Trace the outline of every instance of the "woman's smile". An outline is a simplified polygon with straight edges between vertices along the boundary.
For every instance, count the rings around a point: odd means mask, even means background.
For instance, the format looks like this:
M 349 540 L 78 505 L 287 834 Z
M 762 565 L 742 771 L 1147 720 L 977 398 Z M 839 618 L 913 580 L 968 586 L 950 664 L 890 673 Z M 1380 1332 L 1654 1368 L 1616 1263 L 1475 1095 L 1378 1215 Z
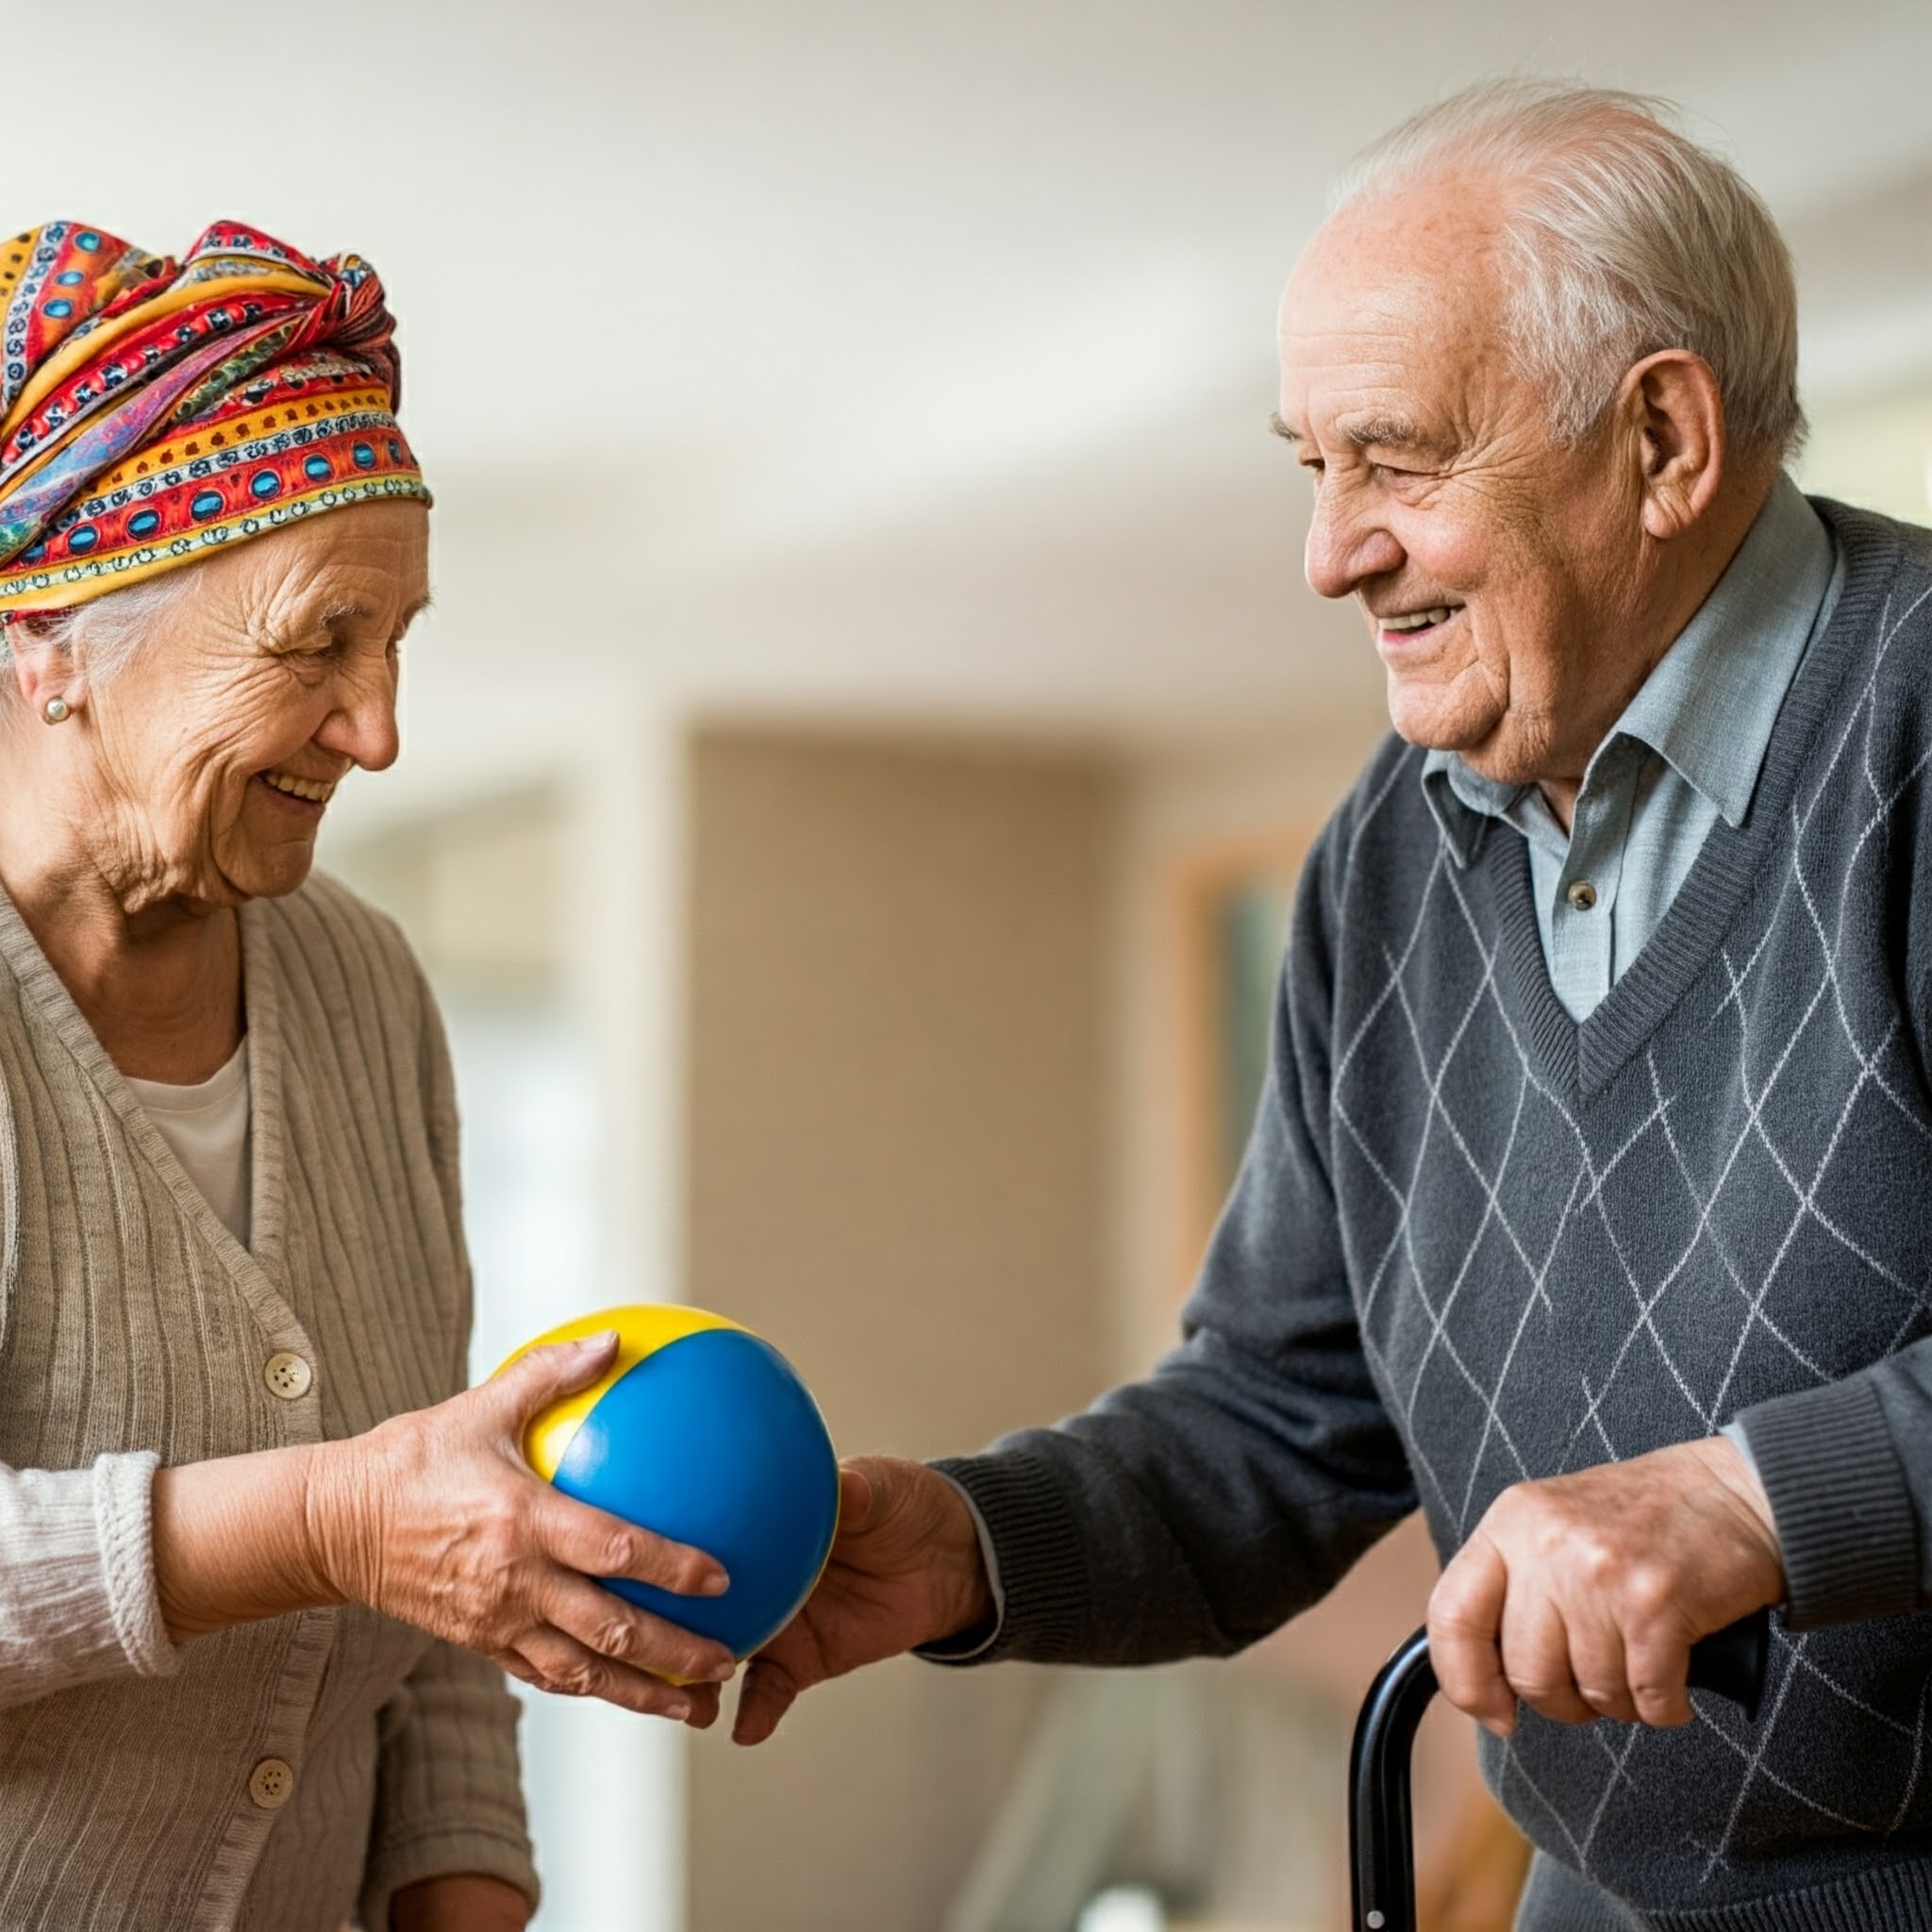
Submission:
M 319 819 L 333 793 L 338 781 L 309 778 L 283 771 L 271 771 L 255 774 L 258 780 L 269 792 L 278 806 L 294 810 L 310 819 Z

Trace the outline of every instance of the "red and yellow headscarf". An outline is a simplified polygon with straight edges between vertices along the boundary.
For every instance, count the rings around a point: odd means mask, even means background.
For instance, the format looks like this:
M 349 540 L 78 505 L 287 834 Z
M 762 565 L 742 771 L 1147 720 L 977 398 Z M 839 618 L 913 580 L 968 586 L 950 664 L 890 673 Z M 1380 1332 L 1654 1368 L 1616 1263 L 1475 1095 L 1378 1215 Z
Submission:
M 0 611 L 67 608 L 200 559 L 223 546 L 274 531 L 309 514 L 365 502 L 429 495 L 395 418 L 400 378 L 391 321 L 375 271 L 352 254 L 317 263 L 262 233 L 228 221 L 213 224 L 182 260 L 154 257 L 100 229 L 58 220 L 0 243 Z

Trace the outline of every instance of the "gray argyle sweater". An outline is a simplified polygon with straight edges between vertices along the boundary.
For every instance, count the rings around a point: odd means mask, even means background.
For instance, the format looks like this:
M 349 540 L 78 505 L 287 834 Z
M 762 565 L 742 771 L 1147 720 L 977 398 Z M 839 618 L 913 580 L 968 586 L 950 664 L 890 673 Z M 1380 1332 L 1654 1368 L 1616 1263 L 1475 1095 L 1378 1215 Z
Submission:
M 1743 824 L 1718 824 L 1660 925 L 1598 1008 L 1576 1024 L 1550 989 L 1521 839 L 1493 829 L 1459 867 L 1425 808 L 1416 749 L 1388 741 L 1328 826 L 1307 868 L 1282 977 L 1271 1078 L 1241 1176 L 1185 1316 L 1185 1341 L 1144 1382 L 1114 1391 L 1085 1414 L 942 1466 L 980 1506 L 1001 1564 L 1007 1615 L 990 1655 L 1115 1665 L 1241 1649 L 1323 1594 L 1374 1539 L 1419 1502 L 1446 1557 L 1506 1486 L 1705 1435 L 1740 1415 L 1775 1507 L 1791 1595 L 1759 1722 L 1703 1697 L 1687 1730 L 1524 1722 L 1486 1761 L 1497 1793 L 1541 1848 L 1669 1932 L 1932 1927 L 1932 1775 L 1927 1775 L 1932 1476 L 1932 534 L 1821 503 L 1846 558 L 1843 594 L 1789 692 Z

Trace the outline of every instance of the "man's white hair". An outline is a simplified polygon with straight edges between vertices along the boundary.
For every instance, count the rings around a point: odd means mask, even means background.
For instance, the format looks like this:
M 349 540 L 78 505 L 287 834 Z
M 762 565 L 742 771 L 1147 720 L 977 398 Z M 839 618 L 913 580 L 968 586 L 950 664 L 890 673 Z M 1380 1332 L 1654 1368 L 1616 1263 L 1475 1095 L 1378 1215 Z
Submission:
M 1501 240 L 1509 291 L 1505 321 L 1520 368 L 1548 394 L 1554 433 L 1564 442 L 1579 441 L 1597 422 L 1630 366 L 1658 349 L 1690 349 L 1708 362 L 1719 383 L 1729 438 L 1740 456 L 1787 456 L 1798 447 L 1806 427 L 1797 394 L 1796 292 L 1790 253 L 1764 203 L 1729 164 L 1685 137 L 1670 102 L 1626 92 L 1548 80 L 1507 79 L 1480 83 L 1414 115 L 1365 150 L 1334 189 L 1333 210 L 1451 166 L 1469 165 L 1496 174 L 1510 192 Z

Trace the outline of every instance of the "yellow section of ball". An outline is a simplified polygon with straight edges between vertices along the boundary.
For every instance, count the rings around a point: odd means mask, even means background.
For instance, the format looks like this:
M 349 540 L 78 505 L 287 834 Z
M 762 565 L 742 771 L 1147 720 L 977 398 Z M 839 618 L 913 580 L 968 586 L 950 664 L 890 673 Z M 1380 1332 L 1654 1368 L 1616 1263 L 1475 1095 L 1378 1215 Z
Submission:
M 584 1340 L 613 1329 L 619 1336 L 619 1349 L 611 1364 L 593 1385 L 546 1407 L 527 1424 L 524 1443 L 525 1456 L 536 1473 L 551 1481 L 580 1424 L 608 1390 L 641 1360 L 674 1341 L 708 1330 L 728 1329 L 746 1333 L 741 1324 L 705 1310 L 679 1305 L 624 1305 L 579 1317 L 539 1335 L 506 1357 L 493 1374 L 499 1374 L 536 1347 Z

